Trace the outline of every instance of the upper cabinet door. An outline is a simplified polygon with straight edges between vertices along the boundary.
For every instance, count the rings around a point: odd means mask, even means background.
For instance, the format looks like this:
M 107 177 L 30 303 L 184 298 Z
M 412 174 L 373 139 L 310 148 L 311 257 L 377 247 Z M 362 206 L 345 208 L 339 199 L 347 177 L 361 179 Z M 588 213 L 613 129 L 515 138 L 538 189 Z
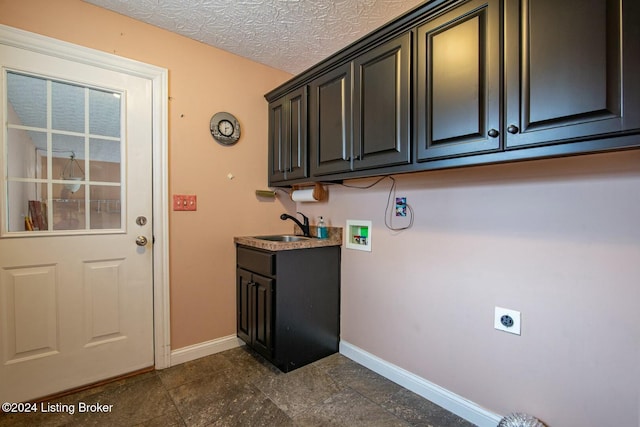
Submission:
M 285 164 L 286 152 L 286 117 L 285 98 L 281 98 L 269 103 L 269 157 L 268 161 L 269 175 L 269 182 L 277 182 L 285 180 L 287 165 Z
M 269 183 L 308 177 L 307 144 L 307 87 L 304 86 L 269 104 Z
M 395 39 L 371 50 L 355 58 L 354 65 L 353 133 L 354 137 L 353 156 L 353 169 L 361 169 L 410 163 L 411 159 L 410 145 L 411 77 L 411 47 L 412 33 L 407 33 Z
M 582 139 L 640 127 L 640 57 L 639 29 L 640 23 L 640 2 L 633 0 L 612 1 L 608 0 L 508 0 L 505 8 L 506 90 L 506 148 Z
M 451 11 L 428 22 L 418 28 L 417 119 L 417 155 L 419 160 L 442 158 L 481 152 L 496 151 L 501 148 L 500 119 L 500 2 L 496 0 L 475 1 L 465 3 Z
M 288 137 L 285 162 L 288 166 L 286 174 L 286 180 L 295 179 L 308 177 L 307 144 L 307 87 L 303 86 L 288 95 L 285 103 L 287 107 L 286 115 L 287 119 L 287 131 Z
M 351 105 L 351 64 L 347 63 L 325 74 L 310 83 L 310 143 L 311 171 L 313 176 L 349 171 L 351 170 L 352 147 Z

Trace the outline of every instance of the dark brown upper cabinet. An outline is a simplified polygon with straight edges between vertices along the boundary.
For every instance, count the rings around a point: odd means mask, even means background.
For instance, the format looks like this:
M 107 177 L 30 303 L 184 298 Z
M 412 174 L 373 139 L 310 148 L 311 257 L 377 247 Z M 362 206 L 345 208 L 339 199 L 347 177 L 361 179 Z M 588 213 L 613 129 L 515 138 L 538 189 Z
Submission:
M 269 104 L 269 184 L 277 182 L 308 177 L 307 136 L 307 87 L 304 86 L 274 101 Z
M 311 173 L 315 176 L 348 171 L 351 169 L 352 143 L 351 108 L 351 64 L 348 63 L 324 74 L 310 83 L 309 109 L 311 113 L 309 117 Z
M 353 178 L 628 149 L 640 146 L 640 0 L 430 0 L 352 44 L 265 95 L 270 103 L 271 182 L 286 185 L 315 181 L 336 181 Z M 299 176 L 286 169 L 288 143 L 280 144 L 283 132 L 292 132 L 283 121 L 287 116 L 286 107 L 277 102 L 302 85 L 308 85 L 309 166 Z
M 353 169 L 361 169 L 410 163 L 411 159 L 410 145 L 411 129 L 411 51 L 412 33 L 409 32 L 359 56 L 353 62 L 354 69 L 353 126 Z
M 635 0 L 614 1 L 608 0 L 527 0 L 505 2 L 505 16 L 506 148 L 587 139 L 640 127 L 640 69 L 639 2 Z
M 417 58 L 418 63 L 417 80 L 417 154 L 419 161 L 484 152 L 501 150 L 500 122 L 500 0 L 470 1 L 418 27 Z
M 411 46 L 412 34 L 409 32 L 357 56 L 354 60 L 319 77 L 310 84 L 310 128 L 311 174 L 316 176 L 401 164 L 411 163 Z

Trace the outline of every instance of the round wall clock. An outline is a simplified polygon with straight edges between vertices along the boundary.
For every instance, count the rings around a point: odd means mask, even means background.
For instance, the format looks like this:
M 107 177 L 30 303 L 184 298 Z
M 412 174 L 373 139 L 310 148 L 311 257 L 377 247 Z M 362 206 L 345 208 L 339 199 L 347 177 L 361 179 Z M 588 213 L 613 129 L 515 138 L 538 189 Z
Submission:
M 232 145 L 239 141 L 240 135 L 240 126 L 238 121 L 232 114 L 225 112 L 219 112 L 214 114 L 210 122 L 210 130 L 212 135 L 215 140 L 224 145 Z

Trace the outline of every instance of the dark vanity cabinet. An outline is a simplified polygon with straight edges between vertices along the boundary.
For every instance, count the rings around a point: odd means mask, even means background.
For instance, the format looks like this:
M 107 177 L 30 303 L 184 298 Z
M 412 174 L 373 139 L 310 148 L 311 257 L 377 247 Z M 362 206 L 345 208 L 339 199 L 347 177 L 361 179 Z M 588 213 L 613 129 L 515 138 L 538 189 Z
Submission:
M 335 246 L 276 251 L 270 251 L 237 245 L 237 336 L 285 373 L 325 357 L 338 351 L 340 314 L 340 246 Z
M 315 176 L 401 164 L 411 163 L 410 137 L 411 91 L 411 63 L 412 33 L 408 32 L 360 55 L 350 62 L 322 75 L 310 84 L 310 130 L 311 174 Z
M 308 177 L 307 134 L 307 88 L 304 86 L 291 92 L 280 98 L 269 103 L 269 184 L 288 180 L 304 178 Z

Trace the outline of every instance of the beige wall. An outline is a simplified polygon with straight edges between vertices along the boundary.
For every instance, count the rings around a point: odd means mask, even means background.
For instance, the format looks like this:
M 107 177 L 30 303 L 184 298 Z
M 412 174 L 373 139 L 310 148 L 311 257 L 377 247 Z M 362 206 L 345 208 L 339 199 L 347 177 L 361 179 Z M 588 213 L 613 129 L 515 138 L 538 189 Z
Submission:
M 267 103 L 262 96 L 291 76 L 285 73 L 77 0 L 0 0 L 0 23 L 129 58 L 167 68 L 169 72 L 169 177 L 171 194 L 196 194 L 198 198 L 198 212 L 170 212 L 170 226 L 171 348 L 175 349 L 230 335 L 235 334 L 235 255 L 233 241 L 234 235 L 291 231 L 291 226 L 279 220 L 279 214 L 286 210 L 281 202 L 262 202 L 256 199 L 254 190 L 267 188 Z M 210 117 L 219 110 L 234 113 L 242 125 L 242 138 L 235 147 L 222 147 L 211 138 L 208 128 Z M 232 180 L 226 179 L 229 172 L 236 177 Z
M 640 329 L 640 150 L 616 153 L 480 167 L 397 176 L 397 196 L 406 196 L 415 213 L 414 227 L 401 233 L 388 231 L 382 222 L 390 183 L 387 179 L 368 191 L 332 186 L 328 203 L 300 204 L 297 208 L 313 216 L 324 215 L 333 225 L 343 225 L 346 219 L 373 220 L 372 253 L 342 249 L 342 339 L 502 415 L 516 410 L 532 413 L 554 426 L 639 426 Z M 522 312 L 522 336 L 493 330 L 493 312 L 496 305 Z M 349 181 L 360 186 L 372 180 Z

